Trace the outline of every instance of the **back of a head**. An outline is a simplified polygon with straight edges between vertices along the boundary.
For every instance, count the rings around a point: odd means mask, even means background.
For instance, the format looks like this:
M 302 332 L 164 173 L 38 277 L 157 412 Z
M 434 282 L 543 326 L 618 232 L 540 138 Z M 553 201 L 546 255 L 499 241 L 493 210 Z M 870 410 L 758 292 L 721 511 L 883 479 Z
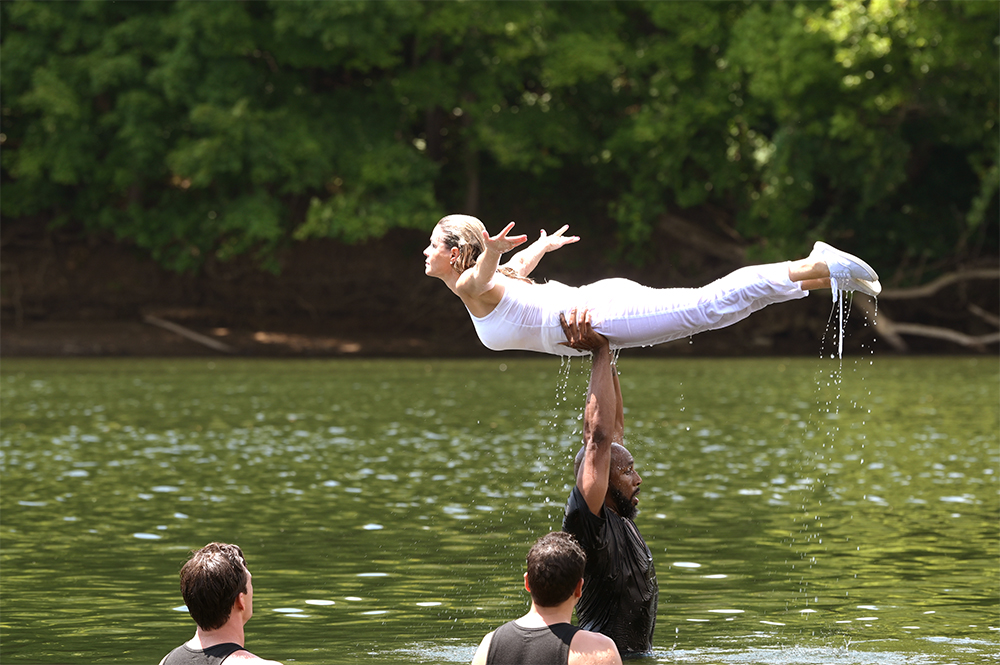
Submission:
M 180 571 L 180 582 L 183 599 L 193 619 L 204 630 L 213 630 L 222 627 L 228 619 L 233 605 L 239 595 L 247 592 L 248 573 L 244 556 L 239 546 L 214 542 L 193 553 Z
M 611 461 L 612 465 L 620 465 L 629 452 L 625 446 L 617 442 L 611 444 Z M 579 478 L 579 474 L 584 462 L 586 453 L 586 445 L 584 445 L 578 451 L 574 459 L 574 478 Z
M 527 579 L 533 602 L 540 607 L 552 607 L 560 604 L 570 597 L 579 581 L 583 578 L 586 561 L 586 555 L 573 536 L 565 532 L 558 531 L 547 534 L 536 541 L 527 555 Z

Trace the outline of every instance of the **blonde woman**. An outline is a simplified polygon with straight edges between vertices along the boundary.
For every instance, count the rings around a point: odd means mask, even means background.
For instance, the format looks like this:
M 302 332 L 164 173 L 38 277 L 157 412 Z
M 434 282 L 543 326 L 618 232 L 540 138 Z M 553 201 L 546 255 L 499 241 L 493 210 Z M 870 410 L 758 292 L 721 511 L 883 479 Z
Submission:
M 587 354 L 567 347 L 558 315 L 571 309 L 590 310 L 593 329 L 608 339 L 613 349 L 653 345 L 732 325 L 769 304 L 802 298 L 812 289 L 833 288 L 835 299 L 839 291 L 860 291 L 876 297 L 881 290 L 876 272 L 862 260 L 818 241 L 809 257 L 797 261 L 744 267 L 703 287 L 655 289 L 621 278 L 606 279 L 581 287 L 570 287 L 554 281 L 540 284 L 528 278 L 544 254 L 579 240 L 577 236 L 566 236 L 567 225 L 550 235 L 545 233 L 501 266 L 502 255 L 527 241 L 526 235 L 510 236 L 514 222 L 492 237 L 479 219 L 466 215 L 448 215 L 437 222 L 425 251 L 425 274 L 441 279 L 466 305 L 482 343 L 492 350 L 527 350 L 563 356 Z

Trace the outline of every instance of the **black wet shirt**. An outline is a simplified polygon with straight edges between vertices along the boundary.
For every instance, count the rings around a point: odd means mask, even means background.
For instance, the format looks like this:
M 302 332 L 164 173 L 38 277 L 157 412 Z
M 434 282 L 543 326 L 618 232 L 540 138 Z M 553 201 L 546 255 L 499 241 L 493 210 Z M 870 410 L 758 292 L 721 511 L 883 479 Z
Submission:
M 602 505 L 601 515 L 593 515 L 579 489 L 574 487 L 569 498 L 563 523 L 563 530 L 573 535 L 584 549 L 587 556 L 583 594 L 576 607 L 580 627 L 586 630 L 599 632 L 613 638 L 622 655 L 651 652 L 658 600 L 658 587 L 650 551 L 633 521 L 622 517 Z
M 512 621 L 502 626 L 495 631 L 491 640 L 486 661 L 487 665 L 567 665 L 571 643 L 579 628 L 567 623 L 562 623 L 536 628 L 525 628 Z

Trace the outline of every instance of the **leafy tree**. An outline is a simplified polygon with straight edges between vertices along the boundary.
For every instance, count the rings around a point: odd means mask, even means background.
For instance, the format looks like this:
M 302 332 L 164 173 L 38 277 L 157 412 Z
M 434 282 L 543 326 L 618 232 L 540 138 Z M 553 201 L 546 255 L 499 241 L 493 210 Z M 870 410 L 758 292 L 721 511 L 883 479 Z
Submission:
M 855 235 L 869 247 L 890 249 L 886 259 L 915 254 L 934 259 L 963 255 L 973 235 L 985 242 L 984 213 L 991 200 L 995 222 L 998 142 L 997 29 L 998 6 L 991 3 L 955 3 L 841 0 L 830 7 L 755 5 L 740 21 L 733 59 L 740 62 L 747 76 L 749 93 L 767 106 L 774 126 L 759 164 L 759 178 L 746 228 L 763 236 L 796 238 L 788 232 L 796 226 L 831 237 Z
M 223 259 L 254 250 L 264 259 L 287 238 L 294 225 L 294 210 L 305 210 L 314 197 L 332 193 L 335 204 L 326 211 L 328 233 L 353 240 L 380 234 L 393 226 L 422 223 L 436 212 L 433 190 L 434 165 L 396 137 L 403 125 L 390 76 L 366 76 L 375 69 L 395 65 L 412 6 L 408 3 L 51 3 L 4 3 L 3 76 L 5 90 L 4 215 L 11 217 L 48 212 L 58 224 L 74 218 L 90 229 L 106 229 L 151 251 L 155 258 L 179 270 L 196 266 L 209 254 Z
M 401 227 L 427 227 L 445 210 L 479 211 L 485 199 L 515 199 L 543 187 L 553 212 L 582 197 L 601 205 L 619 229 L 622 248 L 642 248 L 664 212 L 700 208 L 744 235 L 761 258 L 791 255 L 819 235 L 904 267 L 899 279 L 917 279 L 923 269 L 997 253 L 998 58 L 997 3 L 888 0 L 809 2 L 446 2 L 442 1 L 209 3 L 187 2 L 46 3 L 23 0 L 0 4 L 3 217 L 42 219 L 114 232 L 175 269 L 194 269 L 209 256 L 222 260 L 250 252 L 267 265 L 281 245 L 319 235 L 355 242 Z
M 940 262 L 996 250 L 997 187 L 998 7 L 995 3 L 954 3 L 842 0 L 831 3 L 654 3 L 648 7 L 648 29 L 633 41 L 643 59 L 629 63 L 635 110 L 607 142 L 632 186 L 614 203 L 614 213 L 628 236 L 640 241 L 648 237 L 651 221 L 669 206 L 681 209 L 708 203 L 730 212 L 746 237 L 767 239 L 756 251 L 761 258 L 785 257 L 805 249 L 806 241 L 819 236 L 850 244 L 864 242 L 866 255 L 882 257 L 888 263 L 911 254 Z

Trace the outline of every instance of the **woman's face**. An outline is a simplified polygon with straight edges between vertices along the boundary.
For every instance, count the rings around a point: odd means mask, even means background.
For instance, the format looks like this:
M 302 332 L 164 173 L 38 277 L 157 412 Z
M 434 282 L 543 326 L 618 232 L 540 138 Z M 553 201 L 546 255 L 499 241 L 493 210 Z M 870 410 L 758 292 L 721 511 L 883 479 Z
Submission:
M 453 272 L 452 259 L 458 252 L 457 248 L 450 248 L 445 244 L 444 235 L 439 226 L 436 226 L 430 238 L 429 244 L 423 252 L 425 256 L 425 275 L 442 278 L 449 273 Z

